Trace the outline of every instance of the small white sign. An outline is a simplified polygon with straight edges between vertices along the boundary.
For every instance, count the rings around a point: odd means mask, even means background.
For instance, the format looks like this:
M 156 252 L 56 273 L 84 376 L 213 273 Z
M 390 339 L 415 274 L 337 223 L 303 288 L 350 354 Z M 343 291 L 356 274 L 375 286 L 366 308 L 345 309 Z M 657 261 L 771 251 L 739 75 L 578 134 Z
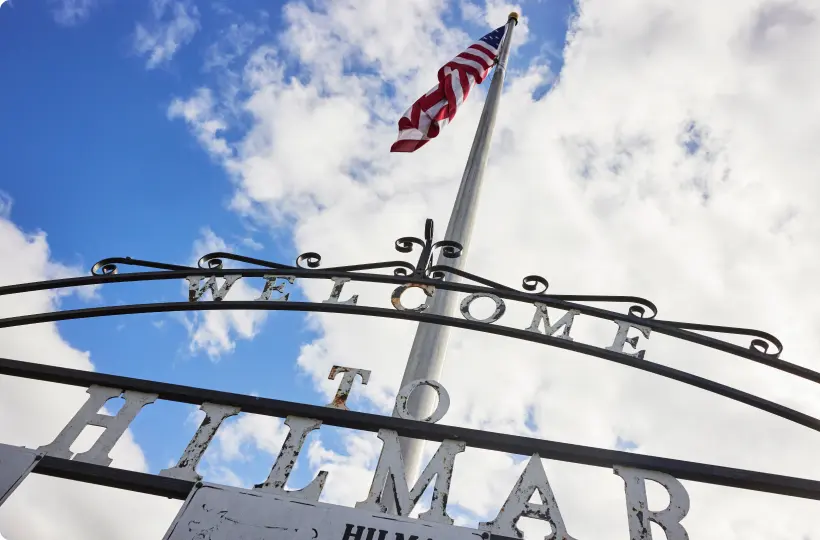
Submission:
M 202 483 L 191 492 L 163 540 L 195 540 L 205 538 L 212 540 L 234 540 L 244 538 L 259 540 L 482 540 L 482 533 L 475 529 L 426 523 L 421 521 L 328 504 L 309 502 L 264 492 Z

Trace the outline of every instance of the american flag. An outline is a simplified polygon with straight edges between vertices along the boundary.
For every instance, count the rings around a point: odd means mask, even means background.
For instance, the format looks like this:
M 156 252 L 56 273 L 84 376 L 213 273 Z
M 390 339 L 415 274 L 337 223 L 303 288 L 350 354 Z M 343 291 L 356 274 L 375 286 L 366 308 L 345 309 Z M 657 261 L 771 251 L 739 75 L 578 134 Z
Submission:
M 472 87 L 485 79 L 497 56 L 506 27 L 502 26 L 489 33 L 471 45 L 464 51 L 438 70 L 438 84 L 414 103 L 404 114 L 398 123 L 399 134 L 398 139 L 391 147 L 391 152 L 413 152 L 438 135 L 441 129 L 453 120 L 458 108 L 467 97 Z

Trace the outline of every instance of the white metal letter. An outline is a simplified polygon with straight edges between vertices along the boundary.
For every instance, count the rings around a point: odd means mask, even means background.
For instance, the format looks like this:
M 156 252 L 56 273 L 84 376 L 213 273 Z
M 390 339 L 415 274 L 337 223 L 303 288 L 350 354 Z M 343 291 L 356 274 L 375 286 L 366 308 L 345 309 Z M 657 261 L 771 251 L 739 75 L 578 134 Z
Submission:
M 194 302 L 199 300 L 206 291 L 210 290 L 214 301 L 222 301 L 234 283 L 242 277 L 241 275 L 229 275 L 224 277 L 224 282 L 222 286 L 217 289 L 216 282 L 216 277 L 213 276 L 207 279 L 204 286 L 200 288 L 199 285 L 204 276 L 189 276 L 185 278 L 189 284 L 189 302 Z
M 455 456 L 465 450 L 465 443 L 460 441 L 444 440 L 420 475 L 412 489 L 408 488 L 397 432 L 391 430 L 381 429 L 377 435 L 384 443 L 374 474 L 371 486 L 366 500 L 356 503 L 355 507 L 375 512 L 388 513 L 388 507 L 385 500 L 385 493 L 389 496 L 389 506 L 396 509 L 396 515 L 405 517 L 409 515 L 425 490 L 435 477 L 430 510 L 419 514 L 418 520 L 451 525 L 454 521 L 446 514 L 446 506 L 453 470 Z
M 519 538 L 523 538 L 523 534 L 516 526 L 517 521 L 522 517 L 532 518 L 547 521 L 553 530 L 544 540 L 574 540 L 567 531 L 559 509 L 542 464 L 538 454 L 533 454 L 526 467 L 519 478 L 495 519 L 490 522 L 479 523 L 479 529 L 499 535 Z M 538 491 L 542 504 L 528 502 L 536 491 Z
M 266 481 L 253 487 L 257 489 L 298 498 L 313 502 L 318 502 L 328 474 L 326 471 L 319 471 L 316 477 L 304 488 L 297 490 L 285 490 L 286 484 L 308 434 L 321 426 L 322 422 L 318 420 L 292 416 L 288 416 L 284 422 L 290 429 L 283 443 L 282 448 Z
M 630 328 L 634 328 L 638 330 L 643 334 L 646 339 L 650 334 L 650 328 L 625 321 L 614 321 L 618 326 L 618 331 L 612 345 L 605 349 L 624 354 L 641 359 L 644 358 L 645 350 L 641 350 L 634 353 L 629 353 L 622 351 L 626 343 L 630 344 L 633 348 L 637 348 L 637 343 L 640 336 L 635 336 L 631 338 L 627 338 L 627 333 Z
M 473 293 L 466 297 L 461 303 L 460 310 L 465 319 L 476 322 L 488 323 L 489 324 L 496 322 L 498 320 L 504 315 L 506 308 L 504 301 L 496 295 L 488 293 Z M 479 319 L 475 317 L 470 313 L 469 309 L 472 302 L 481 297 L 491 298 L 495 304 L 495 310 L 490 316 L 484 319 Z
M 688 540 L 688 534 L 680 522 L 688 513 L 690 506 L 690 499 L 684 487 L 676 478 L 664 473 L 616 466 L 613 471 L 624 480 L 627 510 L 630 535 L 630 540 L 652 540 L 650 521 L 653 521 L 662 527 L 666 535 L 667 540 Z M 668 507 L 663 510 L 655 512 L 649 510 L 648 505 L 645 480 L 651 480 L 660 484 L 668 491 L 670 501 Z
M 289 293 L 285 293 L 284 290 L 286 283 L 276 284 L 277 279 L 281 279 L 288 283 L 293 284 L 295 280 L 295 276 L 264 275 L 266 282 L 260 297 L 255 300 L 260 301 L 288 301 L 289 297 Z M 271 299 L 271 295 L 275 291 L 279 292 L 281 296 Z
M 401 311 L 407 311 L 424 312 L 429 306 L 429 300 L 433 295 L 435 291 L 435 287 L 427 285 L 408 283 L 409 284 L 404 284 L 396 288 L 391 295 L 391 302 L 394 308 Z M 413 308 L 408 308 L 403 305 L 401 301 L 402 294 L 409 288 L 419 288 L 426 294 L 425 302 L 417 307 Z
M 158 475 L 196 482 L 203 478 L 196 472 L 196 468 L 201 458 L 223 421 L 227 418 L 240 413 L 240 408 L 231 406 L 205 402 L 200 406 L 200 410 L 205 411 L 205 416 L 198 429 L 184 451 L 176 466 L 161 470 Z
M 334 284 L 329 298 L 323 301 L 322 303 L 328 303 L 348 305 L 357 305 L 358 295 L 354 295 L 350 298 L 348 300 L 340 301 L 340 297 L 344 284 L 350 281 L 350 278 L 344 277 L 332 277 L 331 279 Z
M 356 375 L 361 376 L 362 385 L 367 385 L 371 372 L 367 370 L 334 365 L 329 374 L 328 380 L 334 380 L 339 373 L 344 374 L 334 398 L 327 406 L 333 408 L 347 410 L 346 401 L 351 391 Z
M 421 379 L 412 381 L 400 389 L 397 395 L 393 414 L 400 418 L 433 423 L 437 422 L 442 419 L 448 410 L 450 405 L 450 399 L 447 390 L 437 381 L 426 379 Z M 430 416 L 426 418 L 416 418 L 408 411 L 408 402 L 412 394 L 419 386 L 430 386 L 438 395 L 438 403 L 436 408 Z
M 52 443 L 39 447 L 38 451 L 50 456 L 70 459 L 100 465 L 108 466 L 112 460 L 108 454 L 142 408 L 146 405 L 154 402 L 159 396 L 135 391 L 127 391 L 123 393 L 121 389 L 117 389 L 93 385 L 87 389 L 89 397 L 85 403 L 57 436 Z M 70 447 L 80 435 L 86 425 L 104 427 L 105 430 L 91 448 L 86 452 L 73 456 Z M 115 417 L 97 413 L 109 399 L 122 395 L 125 401 Z
M 543 321 L 545 329 L 544 334 L 552 337 L 557 331 L 563 327 L 563 333 L 556 337 L 570 341 L 574 339 L 570 337 L 570 333 L 575 316 L 580 314 L 580 310 L 569 310 L 553 325 L 550 324 L 548 314 L 547 305 L 538 302 L 534 302 L 536 309 L 531 324 L 526 330 L 531 332 L 540 333 L 540 325 Z

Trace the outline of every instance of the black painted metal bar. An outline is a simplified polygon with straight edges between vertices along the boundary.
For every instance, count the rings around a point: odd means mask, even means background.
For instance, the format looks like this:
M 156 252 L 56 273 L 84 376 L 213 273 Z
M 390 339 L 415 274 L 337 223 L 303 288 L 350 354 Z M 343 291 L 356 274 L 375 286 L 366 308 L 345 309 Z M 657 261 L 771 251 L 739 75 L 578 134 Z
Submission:
M 6 359 L 0 359 L 0 374 L 84 387 L 96 385 L 158 394 L 160 399 L 193 404 L 208 402 L 238 407 L 244 412 L 277 417 L 292 415 L 320 420 L 327 425 L 374 432 L 383 429 L 395 430 L 401 436 L 436 441 L 448 439 L 463 441 L 470 447 L 528 456 L 537 453 L 543 458 L 608 468 L 618 465 L 664 472 L 680 479 L 804 498 L 820 500 L 820 481 L 598 448 L 452 426 L 428 423 L 372 414 L 192 387 Z M 92 465 L 61 459 L 45 457 L 33 472 L 170 497 L 183 498 L 190 488 L 189 483 L 157 476 Z
M 776 337 L 766 332 L 741 328 L 668 321 L 633 315 L 633 308 L 626 314 L 577 303 L 582 301 L 628 303 L 641 302 L 655 314 L 657 308 L 650 302 L 637 297 L 593 295 L 556 295 L 521 292 L 507 287 L 501 289 L 455 282 L 449 282 L 421 277 L 363 273 L 342 270 L 293 268 L 283 268 L 280 272 L 297 278 L 318 279 L 329 279 L 333 277 L 347 277 L 354 281 L 400 285 L 410 283 L 424 284 L 465 293 L 489 293 L 508 300 L 530 303 L 537 302 L 563 310 L 575 309 L 583 314 L 606 320 L 624 320 L 645 326 L 656 332 L 711 348 L 760 363 L 820 384 L 820 373 L 799 365 L 777 358 L 783 346 Z M 149 272 L 139 272 L 120 274 L 95 275 L 4 286 L 0 287 L 0 296 L 43 290 L 57 289 L 100 284 L 182 279 L 191 275 L 224 277 L 230 275 L 241 275 L 247 278 L 259 278 L 277 271 L 270 269 L 211 269 L 194 268 Z M 773 353 L 763 352 L 754 348 L 744 347 L 692 331 L 696 330 L 754 337 L 771 342 L 778 349 Z M 2 319 L 0 328 L 33 322 L 16 322 L 12 319 Z M 254 309 L 281 309 L 258 307 Z
M 48 456 L 44 456 L 37 464 L 32 472 L 54 477 L 132 491 L 175 499 L 185 499 L 194 485 L 193 482 L 133 471 Z
M 820 431 L 820 419 L 723 384 L 661 364 L 587 344 L 546 335 L 541 333 L 453 317 L 403 310 L 334 303 L 294 302 L 224 301 L 182 302 L 124 305 L 61 311 L 0 319 L 0 328 L 14 327 L 23 325 L 117 315 L 188 311 L 225 310 L 264 310 L 342 313 L 426 322 L 473 330 L 547 345 L 577 352 L 658 375 L 673 380 L 722 396 L 802 425 L 816 431 Z

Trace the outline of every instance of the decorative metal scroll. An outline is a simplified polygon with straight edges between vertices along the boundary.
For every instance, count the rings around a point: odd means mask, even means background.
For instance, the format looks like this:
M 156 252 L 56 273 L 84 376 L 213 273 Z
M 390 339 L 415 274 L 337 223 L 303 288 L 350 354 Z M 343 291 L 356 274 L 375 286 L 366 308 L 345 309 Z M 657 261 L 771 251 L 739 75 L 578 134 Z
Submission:
M 427 283 L 439 287 L 471 293 L 475 292 L 518 293 L 517 289 L 448 265 L 432 263 L 437 250 L 444 259 L 459 258 L 463 248 L 458 242 L 445 240 L 433 242 L 434 220 L 428 219 L 425 224 L 424 239 L 409 236 L 396 239 L 395 249 L 402 253 L 411 253 L 416 247 L 420 248 L 419 258 L 415 265 L 406 261 L 398 260 L 320 268 L 322 256 L 315 252 L 305 252 L 297 257 L 294 266 L 226 252 L 215 252 L 204 255 L 199 259 L 197 268 L 124 257 L 106 258 L 94 264 L 91 270 L 92 276 L 104 277 L 119 274 L 121 266 L 181 272 L 196 270 L 225 271 L 225 261 L 242 263 L 253 266 L 244 268 L 233 268 L 227 272 L 210 274 L 221 276 L 239 274 L 261 268 L 299 274 L 299 277 L 312 277 L 302 272 L 316 270 L 316 277 L 342 277 L 351 272 L 351 279 L 392 283 L 410 283 L 411 281 L 364 279 L 360 272 L 390 268 L 395 276 L 411 278 L 413 283 Z M 525 294 L 516 294 L 512 299 L 542 303 L 561 309 L 579 309 L 583 314 L 633 320 L 660 332 L 732 353 L 736 353 L 735 345 L 703 336 L 705 341 L 687 334 L 673 334 L 671 330 L 685 330 L 737 336 L 752 337 L 748 350 L 777 359 L 784 349 L 781 341 L 770 333 L 753 329 L 662 320 L 656 319 L 658 308 L 649 300 L 635 296 L 546 294 L 550 284 L 543 276 L 533 274 L 523 277 L 521 287 Z M 37 287 L 18 285 L 0 288 L 0 295 L 27 291 L 68 287 L 118 281 L 137 281 L 163 278 L 157 275 L 145 275 L 141 272 L 132 279 L 86 280 L 81 283 L 73 278 L 29 284 Z M 597 309 L 579 303 L 630 304 L 626 314 Z M 484 288 L 449 286 L 441 282 L 453 276 L 484 286 Z
M 190 301 L 110 306 L 58 311 L 0 319 L 0 328 L 47 322 L 126 314 L 200 310 L 268 310 L 346 313 L 433 323 L 474 330 L 548 345 L 582 353 L 659 375 L 721 395 L 819 431 L 819 419 L 716 382 L 647 360 L 637 346 L 638 338 L 656 332 L 738 356 L 820 384 L 820 373 L 781 359 L 782 343 L 774 335 L 760 330 L 657 319 L 658 309 L 649 299 L 633 296 L 550 294 L 548 280 L 536 274 L 524 276 L 519 290 L 444 263 L 461 255 L 462 245 L 451 241 L 434 241 L 434 221 L 427 219 L 423 238 L 409 236 L 396 239 L 395 248 L 400 254 L 419 253 L 415 264 L 402 260 L 395 260 L 321 268 L 321 254 L 310 252 L 300 254 L 292 265 L 224 252 L 207 253 L 192 267 L 124 257 L 106 258 L 92 266 L 91 276 L 70 278 L 0 287 L 0 296 L 31 291 L 113 283 L 183 279 L 189 283 Z M 429 297 L 440 289 L 466 293 L 461 310 L 462 317 L 425 313 L 427 304 L 407 309 L 401 302 L 401 294 L 410 287 L 422 288 Z M 613 344 L 603 348 L 570 339 L 573 317 L 583 315 L 614 322 L 619 326 Z M 391 307 L 357 306 L 356 298 L 341 301 L 342 288 L 348 281 L 395 285 Z M 285 289 L 298 279 L 319 279 L 333 281 L 329 298 L 321 302 L 291 301 Z M 522 329 L 495 324 L 504 314 L 506 301 L 532 305 L 535 312 L 530 326 Z M 260 278 L 265 280 L 265 288 L 261 297 L 251 301 L 229 300 L 230 286 L 239 278 Z M 496 302 L 496 312 L 488 318 L 478 319 L 469 313 L 470 302 L 483 296 Z M 714 336 L 753 338 L 745 347 Z M 554 324 L 550 324 L 548 309 L 562 310 L 566 314 Z M 602 306 L 624 306 L 620 312 Z M 204 300 L 210 290 L 213 301 Z M 636 352 L 625 352 L 626 347 L 633 347 Z
M 377 540 L 434 535 L 440 540 L 505 540 L 522 535 L 514 523 L 523 516 L 547 520 L 555 537 L 570 538 L 541 463 L 541 458 L 607 467 L 624 480 L 630 538 L 644 538 L 651 520 L 662 526 L 669 540 L 689 538 L 681 522 L 689 510 L 689 496 L 678 478 L 820 500 L 818 481 L 436 424 L 449 406 L 449 394 L 438 381 L 417 379 L 398 391 L 393 417 L 350 411 L 345 404 L 357 376 L 366 385 L 370 371 L 334 365 L 329 378 L 342 377 L 336 397 L 326 406 L 301 404 L 0 358 L 0 374 L 86 387 L 90 398 L 52 442 L 34 450 L 0 446 L 0 502 L 32 472 L 187 500 L 164 539 L 187 540 L 206 536 L 216 540 L 251 534 L 261 538 Z M 433 220 L 427 220 L 423 238 L 403 237 L 395 241 L 395 249 L 402 254 L 419 253 L 416 263 L 396 260 L 322 268 L 319 253 L 303 252 L 292 265 L 223 252 L 205 254 L 194 267 L 127 258 L 105 258 L 92 267 L 91 276 L 70 278 L 0 287 L 0 295 L 114 283 L 183 280 L 188 284 L 188 301 L 108 306 L 0 318 L 0 328 L 113 315 L 201 310 L 265 310 L 345 313 L 441 324 L 514 338 L 579 352 L 683 382 L 820 431 L 819 419 L 728 386 L 647 360 L 637 341 L 656 332 L 735 355 L 820 384 L 820 373 L 781 359 L 782 343 L 774 336 L 761 330 L 661 320 L 654 302 L 634 296 L 548 294 L 549 282 L 539 274 L 524 277 L 518 290 L 445 263 L 460 256 L 463 246 L 451 241 L 434 241 Z M 368 497 L 350 509 L 318 502 L 327 472 L 320 472 L 305 489 L 285 490 L 288 477 L 308 434 L 323 424 L 376 432 L 383 443 Z M 242 412 L 282 417 L 290 430 L 267 480 L 249 490 L 203 483 L 195 467 L 224 419 Z M 177 464 L 154 475 L 110 468 L 110 449 L 143 407 L 159 399 L 199 405 L 206 416 Z M 454 460 L 468 446 L 531 457 L 496 517 L 474 529 L 455 527 L 446 507 Z M 442 442 L 412 488 L 404 477 L 398 436 Z M 610 346 L 577 342 L 571 335 L 574 318 L 583 315 L 614 322 L 618 329 Z M 394 285 L 389 307 L 358 305 L 358 296 L 345 287 L 348 281 Z M 320 302 L 290 300 L 290 289 L 297 279 L 318 279 L 330 282 L 329 296 Z M 438 405 L 429 418 L 415 418 L 406 411 L 411 393 L 422 384 L 438 392 Z M 459 317 L 428 312 L 429 303 L 439 289 L 463 293 Z M 524 328 L 495 324 L 505 316 L 507 302 L 529 305 L 535 312 Z M 265 280 L 259 299 L 231 301 L 230 292 L 235 281 L 253 278 Z M 649 512 L 644 485 L 648 479 L 664 486 L 670 498 L 667 510 Z M 86 425 L 103 426 L 106 431 L 88 451 L 74 455 L 69 449 Z M 430 509 L 412 520 L 408 517 L 427 486 L 434 484 Z M 420 288 L 427 298 L 420 306 L 405 307 L 401 296 L 409 288 Z M 496 306 L 491 315 L 479 318 L 470 309 L 477 298 L 490 298 Z M 121 396 L 126 404 L 112 417 L 99 412 L 107 400 Z M 752 338 L 746 347 L 707 334 Z M 393 499 L 396 519 L 391 518 L 383 497 Z M 550 308 L 564 312 L 559 319 L 550 321 Z M 530 500 L 536 492 L 541 503 Z

